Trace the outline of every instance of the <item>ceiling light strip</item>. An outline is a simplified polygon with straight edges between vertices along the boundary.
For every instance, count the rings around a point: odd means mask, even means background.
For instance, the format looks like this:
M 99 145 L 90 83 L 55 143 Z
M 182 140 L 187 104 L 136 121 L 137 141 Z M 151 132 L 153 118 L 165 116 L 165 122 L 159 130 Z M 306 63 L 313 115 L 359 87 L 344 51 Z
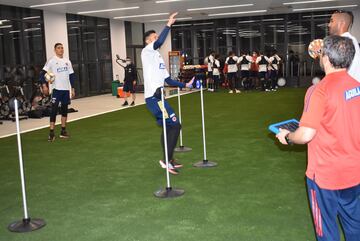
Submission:
M 158 20 L 153 20 L 149 22 L 165 22 L 169 20 L 170 19 L 160 19 Z M 184 17 L 180 18 L 176 18 L 176 20 L 190 20 L 193 18 L 191 17 Z
M 208 14 L 209 17 L 216 16 L 232 15 L 250 14 L 251 13 L 263 13 L 268 11 L 266 10 L 254 10 L 252 11 L 248 11 L 238 12 L 234 12 L 220 13 L 212 14 Z
M 114 17 L 114 19 L 122 19 L 131 18 L 146 17 L 156 16 L 165 15 L 169 15 L 169 13 L 156 13 L 152 14 L 148 14 L 138 15 L 134 15 L 124 16 Z
M 129 10 L 133 9 L 137 9 L 141 8 L 138 6 L 134 6 L 132 7 L 117 8 L 109 9 L 96 10 L 88 11 L 84 11 L 76 13 L 78 14 L 85 14 L 98 13 L 105 12 L 118 11 Z
M 184 0 L 159 0 L 161 1 L 156 1 L 156 3 L 162 3 L 175 2 L 179 2 Z
M 93 0 L 76 0 L 72 1 L 58 2 L 45 4 L 31 5 L 30 8 L 44 7 L 47 6 L 62 5 L 66 4 L 79 3 L 86 2 L 95 1 Z
M 243 7 L 252 6 L 255 4 L 242 4 L 238 5 L 229 5 L 219 6 L 211 7 L 197 8 L 187 9 L 187 11 L 195 11 L 204 10 L 221 9 L 228 8 Z
M 359 6 L 355 4 L 354 5 L 350 5 L 336 6 L 319 7 L 307 8 L 293 9 L 293 12 L 298 12 L 302 11 L 315 10 L 330 9 L 334 9 L 349 8 L 353 8 Z
M 304 1 L 290 2 L 286 2 L 282 4 L 285 5 L 293 5 L 304 4 L 313 3 L 326 2 L 330 2 L 339 1 L 337 0 L 313 0 L 311 1 L 307 0 L 309 1 Z

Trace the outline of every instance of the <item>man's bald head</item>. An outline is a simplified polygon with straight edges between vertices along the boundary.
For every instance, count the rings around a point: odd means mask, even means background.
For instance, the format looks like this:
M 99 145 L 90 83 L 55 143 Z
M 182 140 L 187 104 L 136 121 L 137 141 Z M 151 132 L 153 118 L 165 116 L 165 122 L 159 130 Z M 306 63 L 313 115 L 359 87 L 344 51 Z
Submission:
M 330 21 L 328 25 L 330 35 L 340 35 L 346 32 L 348 32 L 352 25 L 353 21 L 353 15 L 351 12 L 345 11 L 337 11 L 332 14 Z

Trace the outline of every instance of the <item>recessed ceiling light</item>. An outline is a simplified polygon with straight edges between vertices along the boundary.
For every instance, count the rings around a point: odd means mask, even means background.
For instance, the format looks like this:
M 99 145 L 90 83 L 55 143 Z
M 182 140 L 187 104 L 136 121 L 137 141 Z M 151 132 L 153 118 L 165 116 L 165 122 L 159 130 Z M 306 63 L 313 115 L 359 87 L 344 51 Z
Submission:
M 7 28 L 11 28 L 13 26 L 11 25 L 2 25 L 4 26 L 0 26 L 0 29 Z
M 271 21 L 282 21 L 285 19 L 283 18 L 276 18 L 272 19 L 265 19 L 261 20 L 264 22 Z
M 223 13 L 209 14 L 207 15 L 211 17 L 212 16 L 217 16 L 232 15 L 239 15 L 243 14 L 256 13 L 260 13 L 267 12 L 267 10 L 254 10 L 252 11 L 235 12 L 231 12 Z
M 313 18 L 318 17 L 329 17 L 332 15 L 330 14 L 322 14 L 318 15 L 304 15 L 303 18 L 308 18 L 315 17 Z
M 292 5 L 303 4 L 312 3 L 325 2 L 329 2 L 338 1 L 336 0 L 314 0 L 310 1 L 312 0 L 308 0 L 306 1 L 289 2 L 286 2 L 282 4 L 285 5 Z
M 76 14 L 86 14 L 95 13 L 106 12 L 117 11 L 128 10 L 141 8 L 139 6 L 135 6 L 133 7 L 126 7 L 122 8 L 106 9 L 99 10 L 85 11 L 79 12 Z
M 159 20 L 153 20 L 149 22 L 165 22 L 169 20 L 170 19 L 161 19 Z M 176 18 L 176 20 L 189 20 L 193 18 L 191 17 L 184 17 L 180 18 Z
M 161 1 L 156 1 L 156 3 L 162 3 L 175 2 L 184 1 L 182 0 L 159 0 Z
M 193 24 L 174 24 L 176 25 L 171 25 L 175 27 L 186 26 L 190 26 Z
M 213 22 L 206 22 L 202 23 L 198 23 L 192 24 L 195 26 L 207 25 L 211 25 L 215 23 Z
M 247 20 L 243 21 L 239 21 L 238 23 L 252 23 L 256 21 L 254 20 Z
M 73 1 L 57 2 L 53 3 L 41 4 L 35 5 L 31 5 L 30 8 L 44 7 L 46 6 L 61 5 L 67 4 L 78 3 L 84 2 L 95 1 L 93 0 L 75 0 Z
M 29 16 L 31 17 L 26 17 L 22 18 L 23 20 L 36 19 L 40 18 L 40 16 Z
M 132 18 L 143 17 L 156 16 L 165 15 L 169 15 L 169 13 L 156 13 L 152 14 L 148 14 L 138 15 L 134 15 L 124 16 L 114 17 L 114 19 L 121 19 Z
M 294 13 L 295 12 L 303 11 L 314 10 L 331 9 L 335 9 L 348 8 L 353 8 L 359 6 L 355 4 L 353 5 L 348 5 L 338 6 L 334 6 L 318 7 L 309 8 L 293 9 Z
M 252 6 L 255 4 L 242 4 L 238 5 L 227 5 L 221 6 L 209 7 L 197 8 L 187 9 L 187 11 L 195 11 L 204 10 L 221 9 L 228 8 L 243 7 Z

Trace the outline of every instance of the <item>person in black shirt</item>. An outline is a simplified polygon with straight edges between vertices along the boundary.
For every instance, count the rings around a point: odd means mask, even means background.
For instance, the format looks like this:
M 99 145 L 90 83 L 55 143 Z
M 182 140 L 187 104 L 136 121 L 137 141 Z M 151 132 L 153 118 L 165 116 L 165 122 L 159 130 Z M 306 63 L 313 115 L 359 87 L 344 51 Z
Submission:
M 125 101 L 122 106 L 127 106 L 128 104 L 127 98 L 128 93 L 131 93 L 132 97 L 132 103 L 129 105 L 134 106 L 135 104 L 135 98 L 136 100 L 135 92 L 135 88 L 137 81 L 137 73 L 136 66 L 134 65 L 129 57 L 127 57 L 126 60 L 125 65 L 123 65 L 119 64 L 124 68 L 124 75 L 125 73 L 124 81 L 124 85 L 123 89 L 124 93 L 124 97 Z

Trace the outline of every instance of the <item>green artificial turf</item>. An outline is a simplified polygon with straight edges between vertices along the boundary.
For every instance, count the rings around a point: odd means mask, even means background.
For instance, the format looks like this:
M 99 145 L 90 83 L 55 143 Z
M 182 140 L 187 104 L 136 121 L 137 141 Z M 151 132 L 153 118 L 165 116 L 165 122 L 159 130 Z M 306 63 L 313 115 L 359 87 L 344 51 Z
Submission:
M 282 89 L 277 92 L 252 92 L 239 94 L 217 93 L 205 93 L 205 106 L 207 146 L 208 159 L 218 162 L 218 167 L 210 169 L 195 169 L 192 164 L 203 159 L 200 101 L 200 93 L 182 96 L 184 145 L 194 148 L 192 152 L 176 154 L 176 158 L 185 165 L 179 176 L 171 176 L 172 186 L 185 189 L 185 195 L 179 198 L 167 200 L 154 198 L 153 192 L 166 186 L 165 171 L 159 167 L 158 160 L 162 157 L 159 140 L 161 131 L 144 105 L 70 123 L 68 129 L 73 138 L 66 140 L 56 139 L 54 143 L 47 143 L 48 129 L 22 134 L 23 152 L 26 170 L 29 212 L 31 217 L 45 218 L 47 225 L 41 230 L 24 234 L 11 233 L 7 229 L 7 225 L 22 218 L 22 209 L 16 137 L 0 139 L 0 241 L 115 241 L 119 240 L 164 241 L 215 241 L 219 240 L 230 241 L 296 241 L 315 240 L 306 194 L 304 175 L 306 164 L 306 146 L 281 146 L 267 129 L 269 124 L 291 118 L 299 118 L 301 114 L 305 89 Z M 177 99 L 169 99 L 170 104 L 177 110 Z

